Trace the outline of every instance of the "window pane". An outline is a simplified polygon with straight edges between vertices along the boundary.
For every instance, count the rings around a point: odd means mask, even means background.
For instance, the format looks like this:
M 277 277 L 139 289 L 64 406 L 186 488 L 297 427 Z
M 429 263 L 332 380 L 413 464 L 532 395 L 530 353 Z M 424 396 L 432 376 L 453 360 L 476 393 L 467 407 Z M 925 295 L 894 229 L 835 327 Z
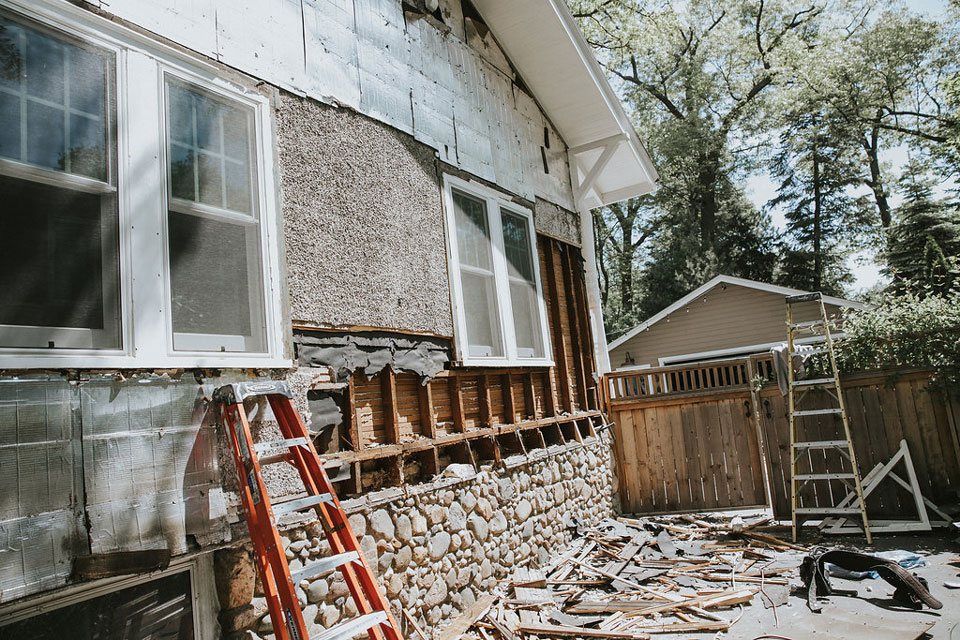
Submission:
M 119 348 L 119 275 L 116 215 L 111 196 L 87 194 L 0 176 L 0 191 L 4 198 L 4 206 L 0 215 L 0 237 L 8 239 L 4 249 L 4 267 L 0 272 L 0 324 L 91 329 L 104 332 L 94 346 Z M 46 340 L 32 346 L 49 346 Z
M 247 351 L 265 351 L 264 316 L 259 245 L 259 226 L 252 224 L 237 224 L 169 211 L 169 247 L 174 348 L 180 350 Z M 193 337 L 181 334 L 199 334 Z
M 490 233 L 487 218 L 486 206 L 484 202 L 454 191 L 453 198 L 456 217 L 456 225 L 459 259 L 460 263 L 488 271 L 492 271 L 491 260 Z
M 544 357 L 537 290 L 535 284 L 516 280 L 512 280 L 510 285 L 511 301 L 518 353 L 519 357 L 536 358 Z
M 108 81 L 113 77 L 109 54 L 94 48 L 81 46 L 0 17 L 0 148 L 0 156 L 53 170 L 79 174 L 105 181 L 109 177 L 108 164 L 111 159 L 108 153 L 109 136 Z
M 545 357 L 541 329 L 541 321 L 533 259 L 532 247 L 527 219 L 501 208 L 501 214 L 504 242 L 504 249 L 507 261 L 513 319 L 519 357 Z
M 21 153 L 20 100 L 14 93 L 7 92 L 0 88 L 0 157 L 13 158 L 19 158 Z
M 193 640 L 195 633 L 193 617 L 190 572 L 184 571 L 77 603 L 44 612 L 24 620 L 0 628 L 0 638 L 29 638 L 33 640 L 103 640 L 166 639 Z
M 501 209 L 502 223 L 504 242 L 504 248 L 507 260 L 509 277 L 514 278 L 521 278 L 529 282 L 535 282 L 534 272 L 531 259 L 531 249 L 527 221 L 522 217 Z
M 470 356 L 484 356 L 503 357 L 503 353 L 496 301 L 496 284 L 493 276 L 481 275 L 461 270 L 461 278 L 467 327 L 467 339 Z
M 249 213 L 253 211 L 253 190 L 251 181 L 252 151 L 250 142 L 252 134 L 252 110 L 241 107 L 178 83 L 170 82 L 168 86 L 168 133 L 170 145 L 170 164 L 171 196 L 235 212 Z

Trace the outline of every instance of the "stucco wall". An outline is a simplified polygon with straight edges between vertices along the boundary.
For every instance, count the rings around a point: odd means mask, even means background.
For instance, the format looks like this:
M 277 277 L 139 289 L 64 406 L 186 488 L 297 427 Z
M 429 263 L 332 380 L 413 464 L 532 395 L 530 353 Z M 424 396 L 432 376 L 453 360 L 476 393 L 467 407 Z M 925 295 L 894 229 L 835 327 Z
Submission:
M 580 227 L 580 218 L 578 214 L 538 197 L 535 204 L 534 218 L 536 230 L 575 245 L 582 247 Z
M 327 327 L 359 325 L 453 335 L 442 220 L 441 191 L 433 151 L 403 133 L 349 110 L 333 108 L 283 92 L 278 113 L 278 138 L 289 294 L 292 322 Z

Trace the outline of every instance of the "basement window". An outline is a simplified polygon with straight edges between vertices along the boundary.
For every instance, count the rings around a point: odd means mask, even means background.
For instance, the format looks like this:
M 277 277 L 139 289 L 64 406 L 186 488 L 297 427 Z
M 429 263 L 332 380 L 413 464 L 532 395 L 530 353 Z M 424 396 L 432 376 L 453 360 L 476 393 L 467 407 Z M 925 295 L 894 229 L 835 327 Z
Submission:
M 143 44 L 107 21 L 64 6 L 64 10 L 42 16 L 0 11 L 0 197 L 5 203 L 0 218 L 0 237 L 8 238 L 0 280 L 0 353 L 9 367 L 81 367 L 284 366 L 279 301 L 265 294 L 279 289 L 275 201 L 265 195 L 272 192 L 272 168 L 263 149 L 271 149 L 270 102 L 263 94 L 216 79 L 179 52 Z
M 532 214 L 528 209 L 516 205 L 494 190 L 446 175 L 444 185 L 452 295 L 455 314 L 458 358 L 463 364 L 478 366 L 551 366 L 548 332 Z

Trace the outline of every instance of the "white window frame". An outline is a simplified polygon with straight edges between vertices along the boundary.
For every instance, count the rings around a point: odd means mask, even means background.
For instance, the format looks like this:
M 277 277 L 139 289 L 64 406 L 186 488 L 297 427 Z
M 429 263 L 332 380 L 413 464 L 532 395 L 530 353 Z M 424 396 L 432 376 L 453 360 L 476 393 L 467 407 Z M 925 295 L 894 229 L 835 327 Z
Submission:
M 189 572 L 192 598 L 191 602 L 194 626 L 197 640 L 212 640 L 218 637 L 217 615 L 219 608 L 216 598 L 215 581 L 213 565 L 213 551 L 200 554 L 193 554 L 172 559 L 168 568 L 138 575 L 107 578 L 67 586 L 55 591 L 33 595 L 0 607 L 0 637 L 3 637 L 3 627 L 41 614 L 180 573 Z
M 507 195 L 476 182 L 464 180 L 451 175 L 444 175 L 443 200 L 445 214 L 448 268 L 455 329 L 455 344 L 457 361 L 465 366 L 516 367 L 537 367 L 554 366 L 547 313 L 540 271 L 540 262 L 532 211 L 511 201 Z M 457 244 L 456 219 L 453 197 L 454 190 L 481 200 L 485 203 L 491 242 L 491 250 L 503 356 L 470 356 L 469 343 L 460 271 L 459 250 Z M 520 357 L 517 348 L 509 283 L 509 276 L 504 248 L 501 214 L 503 209 L 526 220 L 530 242 L 531 258 L 535 275 L 541 334 L 544 356 L 540 358 Z
M 0 366 L 7 368 L 63 367 L 68 368 L 101 367 L 107 368 L 250 367 L 291 367 L 290 355 L 284 356 L 284 319 L 281 307 L 280 238 L 273 143 L 272 105 L 269 98 L 251 87 L 242 87 L 221 77 L 223 73 L 213 66 L 68 3 L 45 0 L 3 0 L 3 10 L 115 54 L 117 176 L 119 229 L 121 349 L 52 348 L 48 349 L 0 347 Z M 167 196 L 165 80 L 169 76 L 253 109 L 256 181 L 253 186 L 259 221 L 265 339 L 264 352 L 174 351 L 167 251 Z

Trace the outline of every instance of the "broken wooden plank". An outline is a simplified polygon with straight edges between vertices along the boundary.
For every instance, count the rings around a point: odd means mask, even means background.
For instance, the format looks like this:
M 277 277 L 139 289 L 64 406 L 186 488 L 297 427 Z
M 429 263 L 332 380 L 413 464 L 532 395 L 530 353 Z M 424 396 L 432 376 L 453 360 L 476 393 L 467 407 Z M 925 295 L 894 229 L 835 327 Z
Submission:
M 475 622 L 486 614 L 496 599 L 494 595 L 488 594 L 484 594 L 471 606 L 448 626 L 442 629 L 437 640 L 458 640 Z
M 646 634 L 632 631 L 614 631 L 598 629 L 590 629 L 577 626 L 534 624 L 522 624 L 516 629 L 525 634 L 531 634 L 541 636 L 564 637 L 599 638 L 645 640 L 649 640 L 650 636 Z

